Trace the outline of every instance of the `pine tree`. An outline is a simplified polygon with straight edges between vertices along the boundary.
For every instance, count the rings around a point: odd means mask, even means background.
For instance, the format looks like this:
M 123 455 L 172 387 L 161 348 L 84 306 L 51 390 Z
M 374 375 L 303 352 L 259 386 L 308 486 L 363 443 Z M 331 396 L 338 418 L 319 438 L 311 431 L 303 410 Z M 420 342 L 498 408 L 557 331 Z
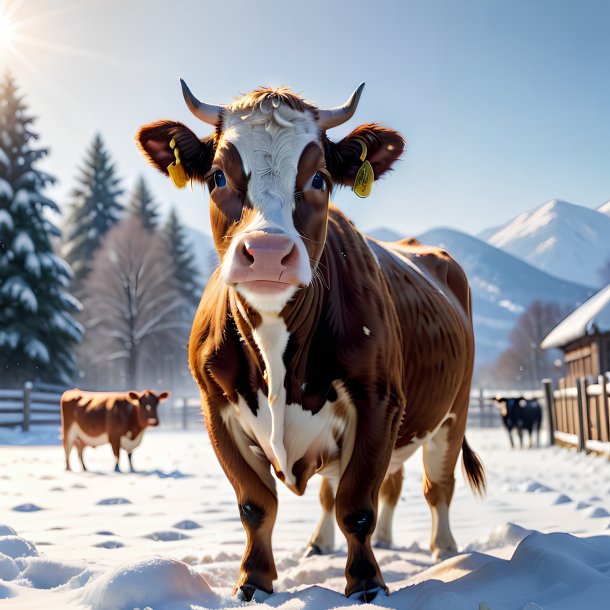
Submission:
M 84 165 L 80 170 L 79 183 L 72 193 L 73 202 L 72 209 L 68 222 L 69 231 L 67 236 L 66 259 L 74 271 L 74 293 L 81 298 L 83 282 L 89 272 L 94 253 L 98 248 L 104 235 L 119 218 L 123 210 L 123 206 L 119 201 L 122 191 L 116 170 L 100 134 L 96 134 L 85 158 Z
M 58 205 L 43 194 L 45 187 L 53 183 L 54 178 L 36 168 L 37 162 L 48 154 L 48 148 L 35 148 L 34 143 L 39 137 L 32 129 L 34 118 L 29 114 L 13 78 L 7 74 L 0 86 L 0 384 L 13 386 L 26 380 L 68 383 L 75 368 L 73 345 L 82 338 L 82 328 L 71 315 L 78 310 L 79 304 L 67 291 L 72 274 L 69 265 L 53 252 L 52 238 L 61 234 L 49 218 L 49 212 L 59 213 Z
M 145 229 L 152 233 L 157 229 L 159 216 L 158 207 L 148 186 L 143 177 L 139 177 L 131 196 L 129 207 L 129 211 L 140 219 L 140 221 Z
M 176 210 L 173 206 L 163 229 L 163 236 L 167 244 L 176 269 L 176 274 L 179 284 L 179 289 L 186 301 L 196 307 L 201 297 L 202 289 L 202 284 L 201 279 L 196 267 L 194 256 L 187 238 L 186 230 L 179 220 Z

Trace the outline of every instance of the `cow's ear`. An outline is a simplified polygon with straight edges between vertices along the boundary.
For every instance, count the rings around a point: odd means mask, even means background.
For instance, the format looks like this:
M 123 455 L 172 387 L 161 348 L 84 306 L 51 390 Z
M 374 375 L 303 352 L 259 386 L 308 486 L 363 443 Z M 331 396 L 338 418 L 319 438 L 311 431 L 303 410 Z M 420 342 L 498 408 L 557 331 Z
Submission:
M 158 397 L 159 401 L 161 401 L 165 400 L 170 397 L 171 393 L 167 391 L 163 391 Z
M 363 144 L 366 148 L 366 158 L 371 164 L 375 180 L 387 172 L 404 151 L 405 143 L 403 138 L 398 132 L 381 126 L 377 124 L 367 124 L 358 127 L 338 143 L 326 140 L 326 163 L 334 182 L 348 186 L 353 186 L 356 175 L 363 163 L 362 157 L 364 149 Z
M 205 178 L 211 167 L 214 155 L 214 135 L 202 141 L 187 127 L 181 123 L 173 121 L 158 121 L 141 127 L 136 136 L 138 146 L 148 161 L 155 167 L 165 174 L 169 176 L 168 167 L 176 161 L 175 149 L 177 149 L 180 161 L 189 179 L 204 182 Z M 170 145 L 173 141 L 174 148 Z
M 137 392 L 133 391 L 128 392 L 128 396 L 131 400 L 135 401 L 139 401 L 140 397 L 140 396 Z

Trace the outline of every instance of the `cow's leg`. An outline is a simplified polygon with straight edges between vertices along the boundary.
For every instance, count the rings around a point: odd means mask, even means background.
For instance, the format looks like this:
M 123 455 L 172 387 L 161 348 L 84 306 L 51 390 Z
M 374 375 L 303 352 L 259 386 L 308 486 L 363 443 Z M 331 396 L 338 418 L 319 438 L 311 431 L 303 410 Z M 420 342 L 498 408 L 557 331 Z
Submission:
M 252 443 L 245 436 L 239 427 L 229 422 L 230 431 L 222 420 L 218 408 L 206 413 L 206 423 L 213 446 L 222 467 L 234 488 L 236 494 L 241 521 L 246 533 L 246 546 L 240 568 L 240 573 L 233 592 L 241 601 L 250 601 L 260 596 L 256 592 L 273 593 L 273 582 L 277 577 L 272 548 L 272 532 L 276 517 L 278 503 L 274 480 L 270 473 L 270 463 L 254 455 L 248 445 Z
M 515 449 L 513 448 L 515 447 L 513 438 L 512 433 L 512 428 L 508 427 L 507 429 L 511 446 L 511 448 Z
M 70 409 L 66 404 L 61 404 L 61 411 L 62 435 L 62 444 L 64 449 L 66 466 L 66 470 L 71 470 L 69 459 L 71 451 L 73 446 L 74 440 L 73 424 L 72 415 Z
M 384 548 L 390 548 L 393 543 L 392 530 L 393 514 L 401 493 L 403 480 L 403 470 L 402 466 L 398 470 L 390 474 L 386 475 L 379 492 L 379 514 L 373 539 L 375 547 Z
M 320 487 L 319 497 L 322 508 L 322 514 L 319 522 L 306 550 L 306 556 L 330 553 L 334 547 L 335 523 L 335 503 L 336 483 L 331 479 L 324 477 Z
M 335 507 L 338 525 L 347 539 L 348 553 L 346 568 L 346 584 L 345 594 L 349 596 L 353 595 L 362 601 L 368 602 L 375 598 L 379 591 L 387 589 L 371 547 L 371 538 L 376 525 L 379 491 L 388 467 L 401 414 L 401 408 L 380 404 L 378 409 L 370 409 L 371 401 L 364 404 L 357 410 L 358 420 L 354 446 L 351 457 L 340 480 L 336 497 Z
M 523 449 L 523 429 L 521 426 L 517 426 L 517 432 L 521 449 Z
M 132 453 L 134 452 L 128 452 L 128 457 L 130 469 L 130 472 L 135 472 L 132 461 Z
M 67 472 L 71 470 L 69 459 L 70 455 L 73 445 L 73 441 L 68 434 L 64 434 L 62 441 L 64 449 L 65 454 L 66 468 Z
M 78 454 L 83 470 L 83 471 L 87 471 L 87 469 L 85 465 L 83 457 L 84 449 L 85 446 L 82 440 L 78 439 L 76 439 L 75 444 L 77 448 Z
M 119 464 L 120 452 L 120 436 L 110 436 L 110 442 L 115 459 L 115 467 L 114 472 L 120 472 Z

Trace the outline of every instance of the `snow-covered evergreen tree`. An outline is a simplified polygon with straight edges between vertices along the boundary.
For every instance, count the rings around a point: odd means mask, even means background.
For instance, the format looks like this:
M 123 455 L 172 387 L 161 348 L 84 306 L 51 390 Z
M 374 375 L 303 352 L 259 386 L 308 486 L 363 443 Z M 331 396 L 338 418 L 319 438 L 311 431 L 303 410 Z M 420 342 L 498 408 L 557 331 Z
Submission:
M 137 181 L 131 196 L 129 207 L 129 212 L 138 217 L 144 228 L 150 232 L 154 232 L 158 225 L 158 218 L 159 216 L 158 207 L 148 186 L 143 177 L 140 177 Z
M 179 288 L 186 301 L 196 307 L 201 297 L 202 291 L 202 284 L 200 276 L 197 270 L 193 253 L 187 237 L 186 230 L 180 221 L 175 208 L 172 208 L 163 229 L 163 236 L 168 246 L 169 252 L 173 260 L 176 270 L 176 274 L 179 284 Z
M 119 218 L 123 210 L 120 198 L 123 193 L 116 170 L 100 134 L 96 134 L 86 156 L 78 178 L 78 185 L 72 192 L 72 209 L 68 221 L 67 242 L 65 251 L 66 259 L 73 269 L 74 275 L 74 292 L 79 298 L 83 297 L 82 290 L 83 282 L 89 271 L 93 256 L 106 232 L 112 227 Z
M 26 380 L 41 380 L 68 384 L 75 367 L 73 347 L 82 337 L 82 328 L 70 315 L 78 310 L 79 304 L 67 291 L 72 274 L 69 266 L 53 250 L 51 239 L 60 235 L 48 212 L 59 213 L 59 207 L 43 194 L 45 187 L 53 182 L 54 178 L 36 168 L 39 160 L 48 154 L 48 149 L 33 146 L 39 136 L 32 129 L 34 120 L 28 111 L 13 79 L 8 73 L 0 84 L 0 386 L 14 386 Z

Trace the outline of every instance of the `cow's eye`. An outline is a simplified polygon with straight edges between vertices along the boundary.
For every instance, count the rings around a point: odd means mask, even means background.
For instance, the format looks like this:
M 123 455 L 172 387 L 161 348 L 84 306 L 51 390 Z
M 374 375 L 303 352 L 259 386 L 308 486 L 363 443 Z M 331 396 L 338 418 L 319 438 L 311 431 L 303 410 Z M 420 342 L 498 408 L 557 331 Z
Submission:
M 214 178 L 214 182 L 216 187 L 222 188 L 227 185 L 225 184 L 227 183 L 225 174 L 222 170 L 219 170 L 215 171 L 213 176 Z
M 311 183 L 311 187 L 316 190 L 319 190 L 324 191 L 325 189 L 325 182 L 323 177 L 321 173 L 317 171 L 313 178 Z

